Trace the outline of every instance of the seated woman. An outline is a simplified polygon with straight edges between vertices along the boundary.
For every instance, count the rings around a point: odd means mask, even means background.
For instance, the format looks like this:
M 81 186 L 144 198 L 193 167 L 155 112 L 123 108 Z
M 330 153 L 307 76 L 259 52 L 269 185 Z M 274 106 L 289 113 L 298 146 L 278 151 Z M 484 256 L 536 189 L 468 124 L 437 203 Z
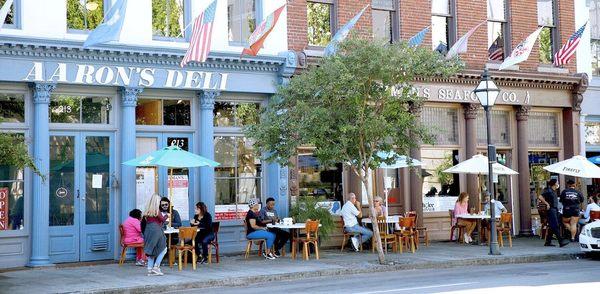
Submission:
M 195 238 L 196 253 L 202 253 L 198 261 L 201 265 L 208 261 L 208 244 L 215 239 L 214 233 L 212 227 L 212 216 L 207 210 L 205 203 L 201 202 L 197 202 L 195 208 L 195 214 L 193 218 L 190 222 L 191 226 L 197 227 L 200 229 Z M 200 251 L 200 246 L 203 251 Z
M 461 192 L 455 204 L 454 210 L 453 221 L 453 225 L 457 224 L 465 227 L 464 240 L 465 243 L 469 243 L 472 242 L 471 234 L 474 230 L 476 226 L 476 220 L 456 218 L 458 215 L 465 214 L 469 214 L 468 207 L 469 194 L 465 192 Z
M 378 196 L 377 195 L 374 199 L 374 207 L 376 212 L 376 216 L 378 217 L 385 216 L 387 211 L 386 212 L 386 208 L 383 204 L 383 200 L 382 197 Z
M 266 239 L 266 245 L 265 252 L 263 252 L 263 256 L 267 259 L 271 260 L 276 258 L 271 251 L 276 237 L 274 233 L 267 231 L 266 227 L 260 225 L 259 216 L 259 200 L 255 198 L 249 200 L 248 204 L 250 208 L 245 218 L 246 224 L 247 233 L 246 238 L 250 240 L 257 239 Z
M 123 240 L 125 244 L 144 244 L 144 239 L 142 233 L 141 227 L 142 211 L 138 209 L 134 209 L 130 211 L 129 216 L 123 223 L 123 234 L 124 232 Z M 144 253 L 144 247 L 136 247 L 136 266 L 144 266 L 146 261 L 146 257 Z

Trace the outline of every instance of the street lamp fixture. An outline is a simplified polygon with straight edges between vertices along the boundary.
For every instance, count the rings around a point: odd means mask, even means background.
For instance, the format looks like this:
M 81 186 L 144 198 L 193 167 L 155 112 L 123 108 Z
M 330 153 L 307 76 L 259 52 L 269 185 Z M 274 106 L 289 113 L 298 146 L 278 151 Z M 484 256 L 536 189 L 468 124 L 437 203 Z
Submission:
M 493 187 L 493 165 L 496 161 L 496 149 L 491 140 L 491 131 L 490 108 L 493 107 L 500 91 L 495 83 L 490 77 L 487 68 L 486 68 L 477 87 L 476 87 L 474 91 L 484 109 L 486 117 L 487 132 L 488 156 L 488 183 L 486 192 L 490 199 L 490 240 L 488 240 L 490 248 L 489 255 L 500 255 L 497 237 L 495 207 L 495 190 Z

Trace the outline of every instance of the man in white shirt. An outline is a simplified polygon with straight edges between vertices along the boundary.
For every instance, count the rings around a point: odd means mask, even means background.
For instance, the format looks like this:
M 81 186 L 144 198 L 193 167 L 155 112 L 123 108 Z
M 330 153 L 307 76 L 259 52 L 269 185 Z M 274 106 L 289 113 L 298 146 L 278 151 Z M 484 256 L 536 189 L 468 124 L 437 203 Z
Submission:
M 362 217 L 360 202 L 358 202 L 354 193 L 348 193 L 348 200 L 343 206 L 341 210 L 341 214 L 344 222 L 344 230 L 349 233 L 361 234 L 363 244 L 372 238 L 373 232 L 366 228 L 361 226 L 358 222 L 357 217 Z M 359 243 L 357 237 L 353 236 L 351 239 L 351 243 L 355 251 L 358 251 Z
M 494 200 L 495 216 L 498 217 L 504 212 L 507 212 L 506 208 L 504 206 L 501 202 L 496 200 L 495 202 Z M 487 213 L 491 214 L 490 207 L 490 198 L 491 197 L 487 196 L 485 198 L 484 204 L 485 203 L 484 207 L 484 211 Z
M 590 219 L 590 212 L 593 211 L 600 211 L 600 205 L 598 205 L 598 196 L 594 195 L 595 196 L 588 197 L 588 204 L 584 213 L 582 217 L 579 221 L 579 225 L 584 225 L 588 223 Z

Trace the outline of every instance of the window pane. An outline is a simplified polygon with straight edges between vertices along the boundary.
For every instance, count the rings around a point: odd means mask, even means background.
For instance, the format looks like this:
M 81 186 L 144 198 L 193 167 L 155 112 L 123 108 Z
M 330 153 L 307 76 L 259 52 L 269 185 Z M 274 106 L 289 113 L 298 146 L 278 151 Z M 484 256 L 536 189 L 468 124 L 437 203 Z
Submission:
M 15 24 L 15 4 L 14 1 L 10 8 L 6 17 L 4 20 L 4 24 Z M 0 0 L 0 7 L 2 7 L 5 3 L 8 0 Z
M 600 39 L 600 0 L 588 0 L 589 4 L 590 12 L 589 21 L 591 36 L 592 39 Z
M 214 125 L 221 127 L 234 126 L 234 104 L 229 102 L 216 102 L 215 107 L 213 112 L 214 114 Z
M 373 9 L 390 10 L 395 10 L 394 3 L 397 0 L 373 0 L 372 3 L 372 7 Z
M 86 189 L 86 196 L 85 200 L 86 204 L 86 224 L 108 224 L 110 219 L 110 192 L 111 188 L 109 184 L 110 178 L 110 146 L 109 137 L 101 136 L 88 136 L 86 139 L 85 173 Z M 100 186 L 93 186 L 94 177 L 100 178 Z
M 488 0 L 487 3 L 487 16 L 488 20 L 497 20 L 504 21 L 505 19 L 505 0 Z
M 83 123 L 90 123 L 107 124 L 109 123 L 110 105 L 110 99 L 105 97 L 86 97 L 82 99 L 82 113 Z
M 184 6 L 183 4 L 184 0 L 152 0 L 152 27 L 154 36 L 171 37 L 181 37 L 183 36 L 182 32 L 185 27 L 183 14 Z
M 326 46 L 330 41 L 332 36 L 331 23 L 331 19 L 332 5 L 323 3 L 317 3 L 307 2 L 307 13 L 308 41 L 309 45 L 316 46 Z
M 585 140 L 586 144 L 599 146 L 600 144 L 600 122 L 586 122 L 585 125 Z
M 163 100 L 163 112 L 164 116 L 163 120 L 165 125 L 178 125 L 187 126 L 191 125 L 190 118 L 191 120 L 191 113 L 190 100 Z
M 52 95 L 50 103 L 50 122 L 55 123 L 81 123 L 80 117 L 81 113 L 80 114 L 81 96 L 59 95 Z
M 489 60 L 495 60 L 500 61 L 504 59 L 504 41 L 503 34 L 504 23 L 498 22 L 491 22 L 491 20 L 488 24 L 488 56 Z
M 492 110 L 491 113 L 492 139 L 492 143 L 499 146 L 510 146 L 510 116 L 508 111 L 498 110 Z M 485 114 L 483 110 L 479 110 L 477 117 L 477 136 L 479 145 L 487 145 L 487 134 L 486 127 Z
M 24 96 L 21 94 L 0 94 L 0 122 L 25 122 L 25 107 Z
M 75 180 L 75 162 L 74 157 L 75 137 L 69 136 L 50 136 L 50 167 L 49 180 L 50 192 L 49 215 L 49 226 L 66 226 L 74 224 L 74 216 L 76 191 Z
M 448 18 L 439 16 L 432 16 L 432 25 L 431 29 L 432 35 L 432 49 L 437 51 L 443 54 L 446 54 L 448 50 Z
M 103 21 L 104 15 L 104 9 L 103 5 L 104 0 L 67 0 L 67 25 L 68 29 L 83 30 L 93 30 Z
M 230 42 L 241 43 L 246 43 L 249 37 L 256 27 L 255 0 L 228 0 L 227 12 L 228 14 L 228 34 Z
M 423 169 L 430 175 L 423 178 L 422 194 L 424 197 L 445 196 L 457 197 L 461 193 L 459 175 L 455 174 L 445 173 L 442 171 L 458 163 L 458 150 L 438 149 L 427 149 L 421 149 L 421 159 Z M 427 211 L 446 211 L 451 208 L 437 206 L 441 204 L 431 207 L 429 207 Z M 451 201 L 449 205 L 453 206 L 454 205 Z
M 530 151 L 528 155 L 529 162 L 530 176 L 530 196 L 531 208 L 535 208 L 537 203 L 537 195 L 541 195 L 542 189 L 546 186 L 546 182 L 552 177 L 550 173 L 543 169 L 544 166 L 558 162 L 558 152 L 532 152 Z
M 243 126 L 256 123 L 258 122 L 259 118 L 258 112 L 260 107 L 260 103 L 241 103 L 236 105 L 235 110 L 235 118 L 236 126 Z
M 221 164 L 215 168 L 215 177 L 235 177 L 236 158 L 235 160 L 236 144 L 236 137 L 214 137 L 215 160 Z
M 553 11 L 553 0 L 537 0 L 538 23 L 538 25 L 543 26 L 553 26 L 554 24 Z
M 540 63 L 548 64 L 553 62 L 553 33 L 552 35 L 553 28 L 549 27 L 544 27 L 540 33 L 539 46 L 540 46 L 539 59 Z
M 217 197 L 216 201 L 216 205 L 227 205 L 236 203 L 236 187 L 234 178 L 228 179 L 215 179 L 216 185 L 216 193 Z
M 24 191 L 23 170 L 18 170 L 13 167 L 2 165 L 0 168 L 0 231 L 7 230 L 19 230 L 23 229 L 24 221 Z
M 260 160 L 256 155 L 253 147 L 253 143 L 251 140 L 243 137 L 237 139 L 237 177 L 259 177 L 261 173 L 261 164 Z
M 382 39 L 387 41 L 392 42 L 392 12 L 385 10 L 373 10 L 372 13 L 373 36 L 377 39 Z
M 528 130 L 530 147 L 555 147 L 559 146 L 558 129 L 558 117 L 556 113 L 536 112 L 530 112 L 528 123 Z
M 450 15 L 450 10 L 449 6 L 450 4 L 450 0 L 433 0 L 431 1 L 432 9 L 432 14 Z
M 136 124 L 141 125 L 162 125 L 162 107 L 160 99 L 139 99 L 137 103 L 136 110 Z
M 240 178 L 238 181 L 238 196 L 237 203 L 238 205 L 243 204 L 247 204 L 249 199 L 256 198 L 260 199 L 261 191 L 261 178 Z
M 429 126 L 429 133 L 435 136 L 435 145 L 458 145 L 458 110 L 449 108 L 437 107 L 423 107 L 422 123 L 426 126 Z

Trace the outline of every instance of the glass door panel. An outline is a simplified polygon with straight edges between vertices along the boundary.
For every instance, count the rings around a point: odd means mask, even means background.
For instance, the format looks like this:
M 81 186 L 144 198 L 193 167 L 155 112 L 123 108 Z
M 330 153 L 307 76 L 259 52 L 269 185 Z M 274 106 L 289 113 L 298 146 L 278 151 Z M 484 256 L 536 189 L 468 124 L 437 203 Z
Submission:
M 87 136 L 85 140 L 86 148 L 85 164 L 86 176 L 86 211 L 85 216 L 86 224 L 108 224 L 110 217 L 110 188 L 109 184 L 110 174 L 110 142 L 109 137 L 103 136 Z
M 50 173 L 49 177 L 50 197 L 49 226 L 72 226 L 75 222 L 75 201 L 78 191 L 76 185 L 75 136 L 50 136 Z

